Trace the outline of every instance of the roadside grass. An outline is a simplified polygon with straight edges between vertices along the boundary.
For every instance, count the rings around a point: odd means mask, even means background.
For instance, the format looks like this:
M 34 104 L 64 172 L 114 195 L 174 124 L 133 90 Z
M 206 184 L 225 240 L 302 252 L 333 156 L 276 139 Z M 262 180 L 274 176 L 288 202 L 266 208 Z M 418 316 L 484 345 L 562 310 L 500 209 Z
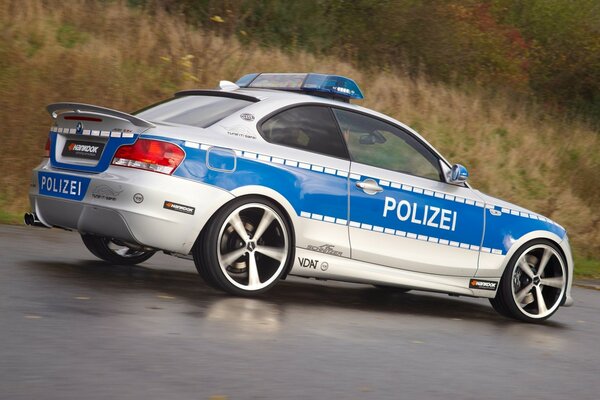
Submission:
M 596 259 L 575 257 L 574 261 L 575 267 L 574 273 L 576 279 L 600 279 L 600 260 Z
M 24 210 L 23 213 L 14 213 L 8 212 L 3 209 L 0 208 L 0 224 L 3 224 L 18 225 L 23 223 L 23 216 Z
M 552 218 L 566 228 L 575 254 L 583 260 L 577 268 L 587 277 L 600 272 L 600 257 L 600 162 L 600 133 L 582 122 L 565 119 L 559 111 L 549 112 L 525 99 L 520 99 L 474 86 L 459 89 L 429 82 L 425 77 L 410 77 L 397 70 L 373 72 L 358 70 L 336 58 L 318 57 L 303 52 L 287 53 L 280 50 L 241 43 L 233 38 L 225 38 L 187 26 L 181 18 L 167 14 L 157 7 L 150 13 L 127 7 L 127 1 L 89 1 L 49 2 L 41 0 L 0 0 L 0 139 L 0 222 L 18 222 L 28 207 L 27 194 L 31 169 L 40 161 L 51 120 L 45 110 L 47 104 L 59 101 L 77 101 L 131 111 L 171 96 L 176 90 L 198 87 L 215 87 L 220 79 L 234 80 L 245 73 L 260 71 L 304 71 L 329 72 L 353 77 L 364 90 L 366 99 L 359 104 L 392 116 L 415 128 L 451 161 L 464 164 L 471 173 L 470 181 L 474 187 Z

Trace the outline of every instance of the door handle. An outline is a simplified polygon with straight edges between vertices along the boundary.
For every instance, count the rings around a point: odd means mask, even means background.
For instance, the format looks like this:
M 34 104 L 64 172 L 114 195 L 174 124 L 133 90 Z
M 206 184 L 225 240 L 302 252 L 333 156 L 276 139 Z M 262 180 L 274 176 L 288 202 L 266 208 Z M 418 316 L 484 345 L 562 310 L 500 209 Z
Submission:
M 375 180 L 371 179 L 366 179 L 363 181 L 356 182 L 356 186 L 361 189 L 366 193 L 372 195 L 383 191 L 383 188 L 380 187 Z

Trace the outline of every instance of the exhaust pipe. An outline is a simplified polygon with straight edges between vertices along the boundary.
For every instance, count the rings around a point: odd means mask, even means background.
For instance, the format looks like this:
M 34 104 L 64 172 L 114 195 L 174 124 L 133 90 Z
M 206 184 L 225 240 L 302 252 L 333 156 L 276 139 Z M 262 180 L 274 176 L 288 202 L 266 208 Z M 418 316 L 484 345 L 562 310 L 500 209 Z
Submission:
M 42 227 L 49 228 L 41 222 L 34 213 L 25 213 L 24 216 L 24 222 L 26 225 L 40 227 Z

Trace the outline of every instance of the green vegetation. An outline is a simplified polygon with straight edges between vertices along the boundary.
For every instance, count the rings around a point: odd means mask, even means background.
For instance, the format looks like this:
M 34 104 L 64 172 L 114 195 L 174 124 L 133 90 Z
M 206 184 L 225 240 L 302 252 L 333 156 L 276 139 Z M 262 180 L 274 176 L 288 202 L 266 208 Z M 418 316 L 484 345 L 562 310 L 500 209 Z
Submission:
M 532 79 L 542 79 L 543 72 L 514 75 L 526 77 L 520 93 L 510 75 L 515 63 L 505 65 L 504 52 L 494 48 L 496 42 L 509 43 L 490 34 L 478 34 L 472 23 L 446 22 L 439 27 L 426 7 L 439 7 L 447 12 L 455 2 L 437 1 L 318 1 L 316 9 L 312 0 L 279 3 L 272 1 L 168 1 L 136 2 L 140 7 L 131 7 L 119 1 L 94 1 L 0 0 L 0 171 L 0 222 L 16 222 L 29 207 L 27 196 L 31 169 L 40 161 L 50 122 L 44 106 L 55 101 L 79 101 L 130 111 L 171 96 L 175 90 L 197 87 L 214 87 L 221 78 L 231 80 L 253 71 L 315 71 L 353 76 L 365 92 L 366 99 L 360 104 L 390 115 L 415 127 L 452 162 L 462 162 L 470 171 L 473 187 L 550 217 L 566 227 L 577 258 L 577 272 L 589 277 L 597 274 L 600 264 L 600 191 L 600 136 L 596 127 L 577 118 L 564 116 L 550 98 L 532 102 L 528 95 L 531 90 L 542 97 L 544 84 L 532 85 Z M 565 24 L 563 19 L 552 17 L 561 4 L 572 2 L 531 0 L 526 2 L 490 1 L 486 13 L 498 18 L 491 26 L 517 24 L 519 18 L 545 18 Z M 600 51 L 590 51 L 589 60 L 578 67 L 592 93 L 597 93 L 596 78 L 600 67 L 588 71 Z M 305 14 L 319 11 L 328 6 L 331 24 L 346 25 L 339 38 L 326 33 L 327 24 Z M 598 34 L 586 39 L 579 26 L 573 26 L 573 43 L 557 50 L 580 52 L 577 40 L 589 40 L 592 49 Z M 175 11 L 183 5 L 199 7 L 197 14 L 187 13 L 196 26 L 186 25 Z M 443 50 L 434 41 L 446 24 L 457 27 L 456 35 L 443 31 L 449 50 Z M 542 29 L 543 21 L 535 21 L 521 35 L 563 34 Z M 516 13 L 515 6 L 527 10 L 534 5 L 550 8 L 548 12 Z M 584 0 L 576 1 L 586 11 L 580 25 L 595 15 Z M 470 22 L 476 1 L 460 2 Z M 355 11 L 356 20 L 336 14 L 341 6 Z M 566 63 L 564 74 L 545 73 L 545 77 L 565 78 L 572 72 Z M 494 80 L 512 89 L 490 91 Z M 379 51 L 391 53 L 378 64 L 373 58 Z M 350 39 L 353 29 L 359 31 L 363 25 L 365 37 Z M 458 35 L 463 29 L 477 36 L 477 41 Z M 479 58 L 476 49 L 489 50 L 488 60 Z M 368 37 L 368 28 L 377 32 L 378 41 Z M 282 23 L 276 18 L 287 9 L 289 13 Z M 435 52 L 446 51 L 448 63 Z M 471 47 L 460 47 L 458 40 L 466 40 Z M 451 71 L 463 64 L 468 72 Z M 253 4 L 262 12 L 251 14 Z M 431 58 L 417 54 L 429 50 Z M 421 35 L 411 34 L 408 25 Z M 539 51 L 551 52 L 542 44 Z M 395 62 L 402 58 L 415 62 Z
M 226 36 L 234 35 L 246 43 L 262 43 L 265 47 L 274 46 L 293 52 L 300 49 L 323 55 L 332 55 L 348 61 L 356 66 L 377 71 L 401 69 L 411 76 L 423 74 L 437 81 L 456 84 L 477 84 L 518 94 L 534 95 L 552 112 L 562 114 L 566 111 L 587 114 L 600 125 L 600 7 L 597 0 L 309 0 L 240 0 L 236 1 L 198 0 L 139 0 L 130 3 L 140 6 L 150 4 L 165 4 L 171 12 L 180 12 L 187 16 L 188 21 Z
M 60 26 L 57 30 L 56 35 L 56 39 L 59 44 L 64 47 L 70 49 L 74 47 L 78 44 L 82 44 L 86 42 L 88 35 L 84 33 L 78 31 L 76 27 L 69 23 L 67 23 Z
M 600 261 L 596 259 L 579 258 L 575 258 L 575 277 L 581 279 L 600 279 Z

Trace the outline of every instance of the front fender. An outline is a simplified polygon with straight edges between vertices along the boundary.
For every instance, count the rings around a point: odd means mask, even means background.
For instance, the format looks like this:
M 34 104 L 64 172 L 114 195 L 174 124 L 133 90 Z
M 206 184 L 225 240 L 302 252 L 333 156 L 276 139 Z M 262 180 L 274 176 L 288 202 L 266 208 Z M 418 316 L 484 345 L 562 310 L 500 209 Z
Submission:
M 479 266 L 475 276 L 479 278 L 493 278 L 497 279 L 501 278 L 504 271 L 513 256 L 523 245 L 532 240 L 537 239 L 547 239 L 557 244 L 562 251 L 566 263 L 568 284 L 566 294 L 565 303 L 566 307 L 570 305 L 574 302 L 571 296 L 571 286 L 573 279 L 573 271 L 574 265 L 570 246 L 567 237 L 562 238 L 553 232 L 542 230 L 537 230 L 525 234 L 512 244 L 508 252 L 504 255 L 500 255 L 488 253 L 480 253 Z

